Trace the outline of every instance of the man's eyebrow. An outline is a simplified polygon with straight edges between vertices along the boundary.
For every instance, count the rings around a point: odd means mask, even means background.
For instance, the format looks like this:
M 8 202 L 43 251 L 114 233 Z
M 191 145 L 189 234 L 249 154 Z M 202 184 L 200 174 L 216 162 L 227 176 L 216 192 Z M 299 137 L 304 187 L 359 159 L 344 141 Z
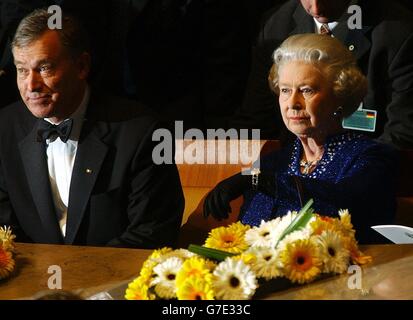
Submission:
M 48 59 L 44 59 L 39 61 L 38 60 L 37 65 L 47 64 L 51 64 L 51 61 Z
M 51 64 L 51 61 L 48 59 L 43 59 L 38 61 L 34 64 L 37 66 L 45 64 Z M 15 65 L 20 64 L 24 64 L 24 63 L 18 60 L 14 60 L 14 63 Z

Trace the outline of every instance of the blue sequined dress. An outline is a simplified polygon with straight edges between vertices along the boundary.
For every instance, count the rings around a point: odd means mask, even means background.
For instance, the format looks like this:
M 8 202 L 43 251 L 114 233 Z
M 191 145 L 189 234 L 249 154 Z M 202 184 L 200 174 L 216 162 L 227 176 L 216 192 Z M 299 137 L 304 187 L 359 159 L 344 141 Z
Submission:
M 303 150 L 301 144 L 298 139 L 291 145 L 260 159 L 260 171 L 276 175 L 277 189 L 276 195 L 272 196 L 256 191 L 248 190 L 244 195 L 245 200 L 240 212 L 240 219 L 243 223 L 255 226 L 260 224 L 261 220 L 266 221 L 285 214 L 290 210 L 299 210 L 301 207 L 298 189 L 291 176 L 298 176 L 303 188 L 303 204 L 312 197 L 314 201 L 313 209 L 320 214 L 330 216 L 338 216 L 338 209 L 349 209 L 358 240 L 365 243 L 382 242 L 383 238 L 370 229 L 372 225 L 393 223 L 396 207 L 394 187 L 398 163 L 397 153 L 392 147 L 385 145 L 353 132 L 346 132 L 330 137 L 325 144 L 325 152 L 314 171 L 306 175 L 301 173 L 299 164 Z

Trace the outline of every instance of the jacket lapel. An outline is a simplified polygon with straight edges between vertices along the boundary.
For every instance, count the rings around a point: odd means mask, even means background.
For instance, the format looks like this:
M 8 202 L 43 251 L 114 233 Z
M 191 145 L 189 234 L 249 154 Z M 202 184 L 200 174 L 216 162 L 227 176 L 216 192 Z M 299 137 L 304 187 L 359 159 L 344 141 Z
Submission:
M 65 244 L 72 244 L 75 239 L 77 233 L 86 210 L 91 194 L 107 152 L 108 148 L 102 140 L 103 136 L 108 132 L 108 127 L 106 123 L 102 122 L 97 122 L 85 119 L 83 125 L 81 136 L 79 142 L 73 170 L 70 187 L 68 211 Z
M 352 52 L 358 61 L 371 47 L 371 42 L 365 35 L 371 28 L 371 26 L 362 25 L 362 29 L 349 29 L 348 25 L 348 21 L 351 16 L 349 13 L 346 13 L 340 18 L 339 23 L 333 31 L 333 35 L 337 38 Z
M 50 185 L 47 165 L 46 150 L 44 144 L 36 141 L 36 134 L 38 125 L 37 121 L 32 130 L 24 139 L 19 142 L 19 148 L 25 171 L 29 187 L 31 191 L 32 197 L 43 225 L 45 237 L 49 243 L 62 243 L 63 240 L 57 219 L 53 203 Z

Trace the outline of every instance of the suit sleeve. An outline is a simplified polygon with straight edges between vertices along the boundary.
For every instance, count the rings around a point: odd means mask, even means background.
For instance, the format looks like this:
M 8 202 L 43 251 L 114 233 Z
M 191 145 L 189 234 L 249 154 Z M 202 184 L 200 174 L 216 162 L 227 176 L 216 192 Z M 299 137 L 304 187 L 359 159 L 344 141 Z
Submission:
M 386 109 L 388 121 L 385 125 L 384 132 L 379 139 L 386 142 L 391 142 L 400 147 L 413 147 L 413 59 L 413 33 L 405 41 L 398 51 L 389 67 L 389 86 L 391 90 L 391 100 Z
M 11 223 L 11 205 L 8 194 L 5 182 L 3 175 L 3 171 L 1 163 L 1 159 L 0 162 L 0 224 L 1 226 L 6 225 L 10 225 Z
M 356 159 L 352 168 L 344 178 L 334 183 L 332 182 L 315 179 L 300 177 L 303 188 L 305 201 L 311 198 L 333 205 L 336 209 L 349 209 L 356 232 L 356 236 L 360 242 L 367 243 L 380 242 L 384 239 L 369 228 L 374 225 L 393 223 L 395 216 L 395 181 L 399 160 L 398 153 L 390 147 L 384 145 L 382 146 L 375 146 L 368 149 Z
M 171 164 L 155 164 L 152 158 L 152 152 L 157 142 L 152 142 L 152 134 L 153 130 L 148 130 L 148 133 L 138 149 L 132 162 L 130 185 L 130 192 L 128 196 L 128 201 L 127 212 L 129 224 L 126 230 L 121 236 L 110 241 L 107 245 L 112 246 L 150 248 L 156 248 L 164 246 L 174 246 L 177 239 L 181 223 L 184 206 L 184 199 L 178 171 L 175 163 Z M 174 160 L 174 145 L 170 151 Z
M 3 172 L 3 168 L 0 159 L 0 226 L 10 226 L 15 234 L 18 241 L 28 241 L 27 236 L 23 233 L 17 220 L 15 216 L 14 212 L 9 196 L 6 183 Z

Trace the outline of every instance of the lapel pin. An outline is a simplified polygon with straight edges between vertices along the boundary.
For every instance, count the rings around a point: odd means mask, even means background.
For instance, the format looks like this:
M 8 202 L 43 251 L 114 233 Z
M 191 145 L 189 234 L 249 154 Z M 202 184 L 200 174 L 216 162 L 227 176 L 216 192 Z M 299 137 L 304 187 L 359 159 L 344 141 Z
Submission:
M 92 172 L 92 170 L 88 168 L 87 167 L 86 172 L 87 174 L 91 174 Z

